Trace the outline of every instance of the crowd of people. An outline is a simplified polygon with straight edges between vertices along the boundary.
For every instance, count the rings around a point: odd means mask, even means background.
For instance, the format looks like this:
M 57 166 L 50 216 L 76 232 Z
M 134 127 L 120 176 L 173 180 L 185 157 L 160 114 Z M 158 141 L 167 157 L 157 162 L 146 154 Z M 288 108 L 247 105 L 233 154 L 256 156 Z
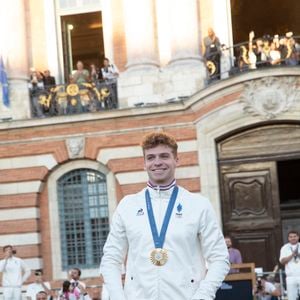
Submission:
M 33 68 L 30 71 L 30 77 L 29 86 L 32 108 L 32 115 L 36 117 L 41 118 L 46 116 L 72 114 L 77 113 L 97 111 L 105 109 L 113 109 L 118 108 L 118 102 L 117 81 L 119 74 L 118 68 L 110 62 L 108 58 L 104 58 L 102 68 L 98 68 L 95 64 L 90 64 L 90 70 L 85 69 L 82 61 L 76 62 L 76 69 L 69 75 L 69 79 L 67 85 L 57 85 L 54 77 L 51 75 L 49 69 L 43 72 L 37 71 Z
M 240 47 L 240 53 L 238 61 L 238 66 L 240 70 L 247 69 L 255 69 L 258 67 L 278 65 L 283 64 L 291 66 L 297 66 L 300 62 L 300 45 L 293 36 L 293 32 L 287 32 L 284 36 L 274 35 L 273 37 L 269 35 L 265 35 L 261 38 L 254 39 L 255 35 L 254 31 L 250 31 L 249 36 L 248 49 L 245 45 Z
M 34 280 L 31 284 L 27 285 L 25 294 L 26 300 L 89 300 L 100 299 L 98 298 L 92 298 L 87 291 L 86 284 L 80 280 L 81 272 L 80 268 L 73 268 L 68 272 L 69 278 L 62 282 L 61 288 L 57 289 L 52 288 L 49 282 L 45 282 L 43 279 L 43 271 L 40 269 L 34 271 Z M 20 300 L 22 297 L 22 287 L 27 280 L 29 279 L 32 271 L 30 269 L 24 261 L 16 256 L 16 252 L 11 244 L 3 247 L 4 258 L 0 262 L 0 273 L 2 273 L 2 278 L 3 298 L 6 300 Z
M 284 266 L 286 279 L 284 287 L 285 285 L 288 300 L 298 300 L 300 297 L 300 252 L 299 233 L 294 230 L 289 230 L 287 238 L 288 242 L 281 247 L 279 261 Z M 275 274 L 278 270 L 278 266 L 277 264 L 272 272 L 267 272 L 267 274 L 258 274 L 253 292 L 257 300 L 273 300 L 278 299 L 285 294 L 283 287 L 283 283 L 280 283 L 280 278 Z M 232 240 L 230 236 L 225 236 L 225 240 L 228 250 L 230 264 L 242 264 L 242 256 L 239 250 L 232 246 Z M 231 268 L 228 274 L 238 273 L 240 269 Z
M 300 42 L 294 37 L 293 32 L 288 32 L 282 36 L 277 35 L 271 36 L 267 34 L 260 38 L 255 38 L 254 30 L 249 33 L 249 41 L 245 43 L 242 43 L 232 48 L 222 44 L 212 28 L 208 28 L 208 35 L 203 40 L 203 56 L 205 60 L 210 80 L 227 78 L 230 74 L 247 70 L 251 70 L 263 67 L 279 65 L 295 66 L 300 64 Z

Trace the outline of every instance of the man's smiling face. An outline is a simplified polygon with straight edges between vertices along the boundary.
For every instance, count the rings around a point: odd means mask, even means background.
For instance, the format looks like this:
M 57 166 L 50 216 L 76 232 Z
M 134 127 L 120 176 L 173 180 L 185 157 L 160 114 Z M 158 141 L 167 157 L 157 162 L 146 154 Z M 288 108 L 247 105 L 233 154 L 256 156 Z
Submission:
M 150 182 L 155 185 L 167 185 L 173 181 L 175 174 L 175 170 L 178 164 L 178 158 L 174 154 L 172 150 L 169 146 L 163 145 L 159 145 L 149 149 L 145 149 L 144 154 L 144 168 L 147 172 L 149 177 Z

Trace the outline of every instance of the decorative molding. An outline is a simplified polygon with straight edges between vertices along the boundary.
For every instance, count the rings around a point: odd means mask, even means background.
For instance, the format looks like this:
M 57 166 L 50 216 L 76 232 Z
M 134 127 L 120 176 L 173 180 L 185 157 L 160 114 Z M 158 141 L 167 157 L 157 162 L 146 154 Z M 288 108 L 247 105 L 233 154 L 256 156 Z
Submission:
M 253 116 L 261 116 L 266 119 L 273 119 L 282 113 L 288 111 L 291 107 L 295 101 L 296 96 L 298 92 L 297 87 L 297 77 L 266 77 L 261 79 L 249 81 L 244 83 L 244 91 L 241 97 L 241 102 L 245 104 L 243 108 L 244 112 Z
M 75 137 L 77 138 L 72 138 L 66 139 L 66 144 L 68 152 L 69 158 L 73 159 L 76 158 L 82 158 L 84 157 L 85 139 L 84 137 Z

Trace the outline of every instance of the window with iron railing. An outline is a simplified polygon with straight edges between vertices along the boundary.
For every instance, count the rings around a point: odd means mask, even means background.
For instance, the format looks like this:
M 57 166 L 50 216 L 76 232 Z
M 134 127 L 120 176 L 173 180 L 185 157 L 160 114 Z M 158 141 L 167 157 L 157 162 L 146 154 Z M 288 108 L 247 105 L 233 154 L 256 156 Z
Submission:
M 76 266 L 82 269 L 98 268 L 102 255 L 103 247 L 109 231 L 109 216 L 106 177 L 105 175 L 97 171 L 89 169 L 77 169 L 67 173 L 60 178 L 57 183 L 58 193 L 58 200 L 60 228 L 62 259 L 62 269 L 66 270 Z

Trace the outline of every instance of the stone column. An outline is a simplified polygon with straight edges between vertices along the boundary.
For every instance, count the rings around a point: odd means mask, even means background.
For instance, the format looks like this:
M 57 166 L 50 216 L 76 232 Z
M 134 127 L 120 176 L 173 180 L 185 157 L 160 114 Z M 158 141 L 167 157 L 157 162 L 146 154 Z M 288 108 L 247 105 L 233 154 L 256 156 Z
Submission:
M 171 59 L 170 64 L 179 63 L 183 62 L 186 63 L 196 63 L 200 61 L 200 43 L 198 25 L 197 4 L 196 0 L 172 0 L 170 3 L 171 25 Z
M 153 0 L 124 0 L 125 28 L 126 36 L 127 58 L 127 70 L 133 69 L 156 68 L 158 67 L 158 54 L 155 30 L 154 13 L 154 5 Z
M 166 90 L 167 98 L 184 99 L 189 97 L 204 87 L 207 77 L 206 68 L 200 54 L 200 44 L 198 20 L 198 11 L 197 0 L 171 0 L 169 5 L 170 9 L 171 39 L 171 59 L 166 69 L 171 80 L 168 92 Z
M 15 119 L 22 119 L 30 117 L 30 105 L 28 89 L 28 66 L 27 43 L 26 29 L 25 10 L 25 1 L 19 0 L 1 1 L 0 20 L 1 51 L 4 59 L 9 81 L 10 103 L 10 109 L 4 113 Z
M 119 101 L 119 106 L 122 107 L 137 105 L 145 105 L 159 102 L 161 96 L 155 92 L 159 79 L 159 65 L 155 18 L 155 11 L 154 0 L 123 0 L 124 16 L 126 44 L 127 58 L 126 71 L 121 74 L 118 81 Z
M 220 0 L 213 0 L 212 2 L 213 18 L 213 28 L 221 43 L 222 44 L 224 44 L 228 46 L 232 46 L 233 44 L 232 28 L 231 15 L 231 7 L 230 0 L 218 1 Z

